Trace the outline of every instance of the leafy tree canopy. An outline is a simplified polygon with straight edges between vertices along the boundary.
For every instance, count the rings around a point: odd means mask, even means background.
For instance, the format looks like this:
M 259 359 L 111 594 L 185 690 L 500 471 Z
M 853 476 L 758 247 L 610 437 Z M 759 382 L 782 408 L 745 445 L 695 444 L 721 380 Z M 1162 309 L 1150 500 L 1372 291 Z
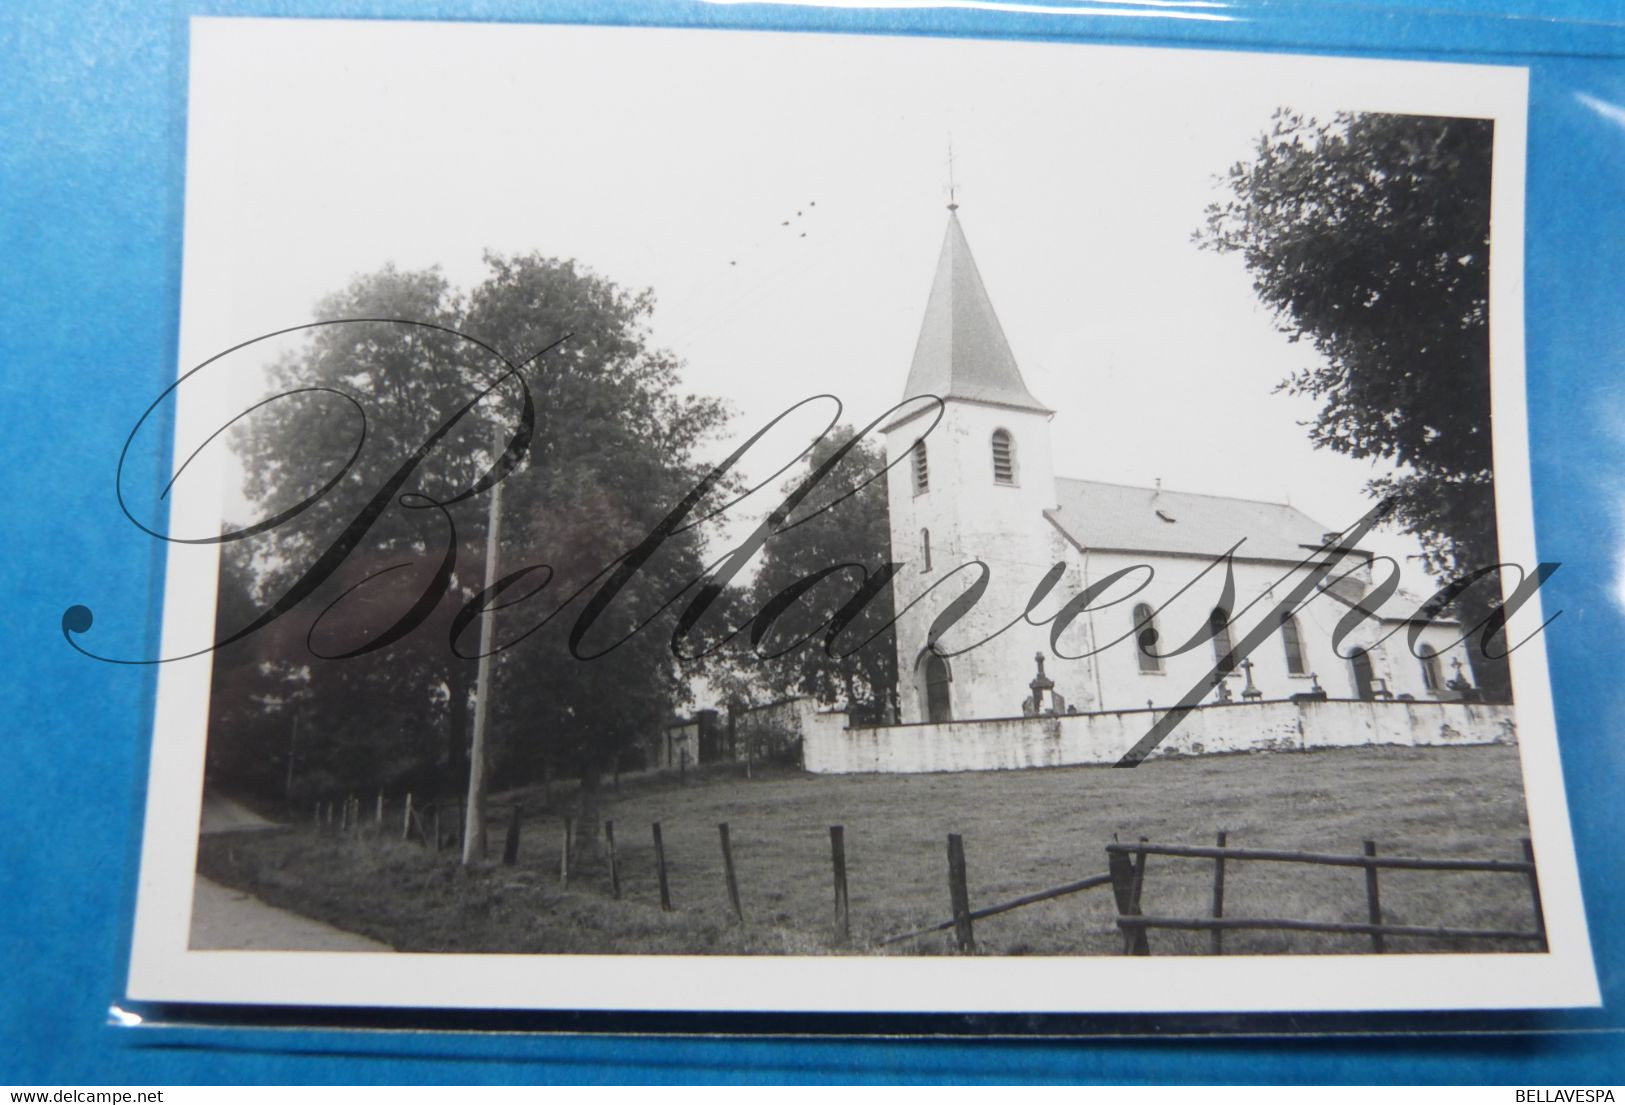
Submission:
M 1373 493 L 1398 495 L 1398 518 L 1423 540 L 1432 571 L 1449 574 L 1495 563 L 1488 325 L 1492 124 L 1489 120 L 1341 113 L 1329 124 L 1281 110 L 1258 142 L 1255 159 L 1232 166 L 1226 179 L 1233 198 L 1211 206 L 1197 240 L 1204 248 L 1241 254 L 1262 300 L 1276 311 L 1279 326 L 1294 339 L 1312 342 L 1322 360 L 1283 381 L 1284 390 L 1320 399 L 1323 407 L 1309 429 L 1313 443 L 1353 457 L 1394 462 L 1400 473 L 1373 483 Z
M 1479 119 L 1340 113 L 1327 124 L 1282 108 L 1258 141 L 1253 159 L 1230 167 L 1226 181 L 1231 198 L 1212 205 L 1195 239 L 1203 248 L 1241 255 L 1262 301 L 1276 311 L 1277 325 L 1294 340 L 1312 343 L 1320 359 L 1282 382 L 1281 389 L 1322 403 L 1308 430 L 1313 444 L 1356 458 L 1391 462 L 1396 472 L 1370 481 L 1369 494 L 1394 500 L 1396 522 L 1421 540 L 1427 569 L 1440 578 L 1454 578 L 1498 563 L 1489 382 L 1489 250 L 1493 122 Z M 1506 680 L 1504 665 L 1473 650 L 1481 682 L 1498 691 Z M 1478 587 L 1462 597 L 1460 612 L 1475 621 L 1499 598 Z
M 276 399 L 232 427 L 231 442 L 247 474 L 246 492 L 266 518 L 323 488 L 357 447 L 364 411 L 365 435 L 351 471 L 298 515 L 263 534 L 229 545 L 222 578 L 221 637 L 286 594 L 410 455 L 508 369 L 565 340 L 523 369 L 535 410 L 535 433 L 503 491 L 499 576 L 534 566 L 494 613 L 497 656 L 491 740 L 499 783 L 532 777 L 546 764 L 594 773 L 662 725 L 686 694 L 686 682 L 659 628 L 632 633 L 704 570 L 698 530 L 672 536 L 599 617 L 587 642 L 590 652 L 627 638 L 603 661 L 572 656 L 565 638 L 608 565 L 639 542 L 703 476 L 695 450 L 725 424 L 724 404 L 683 392 L 678 360 L 651 345 L 645 325 L 654 301 L 565 261 L 534 255 L 486 257 L 487 277 L 467 293 L 451 288 L 438 271 L 383 270 L 360 278 L 318 306 L 321 319 L 406 319 L 318 326 L 269 370 Z M 449 645 L 455 615 L 482 589 L 490 491 L 467 495 L 514 435 L 520 392 L 510 382 L 481 400 L 425 456 L 362 540 L 318 590 L 265 629 L 219 651 L 214 732 L 264 744 L 260 761 L 282 763 L 293 746 L 292 792 L 375 786 L 421 774 L 449 794 L 462 787 L 473 698 L 477 621 Z M 455 557 L 449 584 L 419 627 L 382 648 L 367 651 L 431 586 L 450 549 Z M 253 751 L 211 748 L 211 764 L 242 766 Z M 271 721 L 231 729 L 227 712 L 238 720 L 261 713 Z
M 763 659 L 750 675 L 751 680 L 777 696 L 810 695 L 827 704 L 839 704 L 875 720 L 891 720 L 896 682 L 892 587 L 881 585 L 889 557 L 889 527 L 882 449 L 860 440 L 788 519 L 788 527 L 764 545 L 760 569 L 751 586 L 749 605 L 756 614 L 757 651 Z M 808 452 L 800 472 L 784 485 L 787 493 L 830 460 L 855 432 L 848 426 L 835 427 Z M 877 588 L 858 609 L 847 611 L 871 579 Z

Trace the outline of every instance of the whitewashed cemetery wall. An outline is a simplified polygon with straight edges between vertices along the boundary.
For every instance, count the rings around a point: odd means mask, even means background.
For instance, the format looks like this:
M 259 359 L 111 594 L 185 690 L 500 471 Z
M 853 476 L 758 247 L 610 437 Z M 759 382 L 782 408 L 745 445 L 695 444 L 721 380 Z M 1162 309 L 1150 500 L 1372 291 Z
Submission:
M 1142 709 L 1077 715 L 922 723 L 882 727 L 842 728 L 835 724 L 810 726 L 803 731 L 804 769 L 816 773 L 909 773 L 1012 769 L 1048 766 L 1115 763 L 1144 736 L 1162 712 Z M 1154 752 L 1155 756 L 1376 745 L 1435 746 L 1508 743 L 1516 741 L 1513 707 L 1459 702 L 1330 701 L 1215 704 L 1194 708 Z

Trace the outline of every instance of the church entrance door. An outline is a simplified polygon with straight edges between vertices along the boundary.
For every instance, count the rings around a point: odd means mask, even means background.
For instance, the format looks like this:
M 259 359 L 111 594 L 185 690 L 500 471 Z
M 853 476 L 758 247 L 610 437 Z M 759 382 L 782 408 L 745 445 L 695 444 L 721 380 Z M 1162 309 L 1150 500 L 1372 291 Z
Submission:
M 952 720 L 952 716 L 949 692 L 951 676 L 946 659 L 932 652 L 926 660 L 927 720 L 933 722 L 943 722 Z
M 1368 653 L 1362 649 L 1354 654 L 1351 660 L 1357 697 L 1362 700 L 1371 701 L 1375 700 L 1375 693 L 1372 664 Z

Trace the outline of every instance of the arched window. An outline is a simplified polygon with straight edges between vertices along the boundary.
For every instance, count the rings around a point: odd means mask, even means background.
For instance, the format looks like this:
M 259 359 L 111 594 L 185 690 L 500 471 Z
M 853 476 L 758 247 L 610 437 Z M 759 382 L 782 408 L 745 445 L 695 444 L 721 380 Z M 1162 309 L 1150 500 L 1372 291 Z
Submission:
M 998 484 L 1015 485 L 1015 461 L 1013 439 L 1009 432 L 1001 428 L 994 431 L 991 440 L 994 482 Z
M 1236 664 L 1233 652 L 1230 631 L 1230 613 L 1223 606 L 1212 609 L 1210 621 L 1218 674 L 1226 675 L 1234 671 Z
M 1369 652 L 1362 647 L 1350 657 L 1350 661 L 1356 697 L 1361 700 L 1372 701 L 1376 699 L 1376 684 L 1373 666 Z
M 1425 688 L 1430 691 L 1438 691 L 1443 684 L 1439 659 L 1435 649 L 1429 645 L 1423 644 L 1419 646 L 1417 654 L 1420 662 Z
M 1133 616 L 1138 664 L 1141 672 L 1160 672 L 1164 669 L 1162 659 L 1157 650 L 1159 634 L 1155 626 L 1154 613 L 1150 605 L 1142 603 L 1134 607 Z
M 926 445 L 924 439 L 916 440 L 912 450 L 912 463 L 914 490 L 916 495 L 924 493 L 929 489 L 929 475 Z
M 1283 614 L 1281 618 L 1281 631 L 1288 672 L 1293 675 L 1302 675 L 1307 673 L 1307 669 L 1299 629 L 1295 619 L 1289 614 Z
M 922 557 L 922 572 L 930 572 L 932 568 L 930 534 L 928 528 L 922 528 L 920 534 Z

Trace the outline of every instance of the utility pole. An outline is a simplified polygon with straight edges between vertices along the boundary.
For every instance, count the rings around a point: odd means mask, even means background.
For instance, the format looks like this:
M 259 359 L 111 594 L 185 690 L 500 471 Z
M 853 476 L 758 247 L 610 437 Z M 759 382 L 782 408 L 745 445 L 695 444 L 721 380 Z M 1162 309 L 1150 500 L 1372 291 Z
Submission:
M 469 777 L 463 838 L 462 863 L 466 867 L 484 855 L 485 738 L 493 687 L 492 655 L 495 616 L 488 609 L 483 615 L 480 634 L 480 651 L 477 674 L 477 694 L 469 762 Z M 491 490 L 484 579 L 484 589 L 488 595 L 496 580 L 501 521 L 502 482 L 498 481 Z M 501 435 L 499 430 L 493 437 L 493 457 L 502 454 Z
M 295 761 L 296 749 L 304 707 L 302 700 L 296 707 L 292 721 L 288 749 L 285 782 L 285 805 L 291 816 L 292 806 L 292 797 L 295 769 Z

